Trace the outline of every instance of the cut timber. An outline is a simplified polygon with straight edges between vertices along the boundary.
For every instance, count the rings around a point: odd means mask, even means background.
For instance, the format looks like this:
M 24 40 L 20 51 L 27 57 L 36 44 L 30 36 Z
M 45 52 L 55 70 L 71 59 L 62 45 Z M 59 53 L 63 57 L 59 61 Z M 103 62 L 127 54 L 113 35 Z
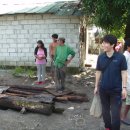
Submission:
M 0 106 L 3 107 L 18 110 L 22 110 L 22 108 L 24 108 L 28 111 L 37 113 L 41 113 L 47 115 L 51 115 L 53 111 L 54 107 L 54 104 L 49 104 L 38 102 L 38 100 L 26 98 L 15 96 L 11 97 L 13 96 L 11 96 L 4 95 L 0 97 Z
M 28 95 L 35 95 L 31 92 L 28 92 L 15 89 L 11 88 L 10 88 L 6 90 L 6 92 L 19 94 Z
M 54 96 L 58 97 L 71 94 L 74 93 L 70 90 L 66 90 L 61 93 L 59 93 L 54 89 L 47 89 L 44 91 L 46 91 Z
M 63 102 L 66 101 L 79 102 L 85 102 L 89 101 L 87 97 L 85 96 L 84 98 L 84 96 L 70 95 L 66 95 L 61 97 L 56 97 L 55 100 L 61 102 L 59 101 Z

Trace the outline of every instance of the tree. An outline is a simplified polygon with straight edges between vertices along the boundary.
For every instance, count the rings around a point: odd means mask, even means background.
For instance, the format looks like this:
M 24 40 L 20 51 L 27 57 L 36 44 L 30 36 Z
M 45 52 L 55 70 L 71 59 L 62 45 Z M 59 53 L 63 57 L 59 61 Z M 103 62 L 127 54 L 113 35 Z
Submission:
M 108 32 L 114 33 L 118 36 L 124 33 L 124 37 L 126 38 L 130 38 L 130 0 L 83 0 L 83 5 L 86 13 L 89 18 L 90 22 L 100 27 Z

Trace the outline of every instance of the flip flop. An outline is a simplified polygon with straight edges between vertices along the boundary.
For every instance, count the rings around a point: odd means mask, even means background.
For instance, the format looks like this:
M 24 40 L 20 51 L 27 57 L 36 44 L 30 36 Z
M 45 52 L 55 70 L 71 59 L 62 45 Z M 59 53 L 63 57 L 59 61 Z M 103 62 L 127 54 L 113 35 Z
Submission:
M 126 119 L 120 121 L 122 122 L 122 123 L 126 125 L 130 125 L 130 121 Z

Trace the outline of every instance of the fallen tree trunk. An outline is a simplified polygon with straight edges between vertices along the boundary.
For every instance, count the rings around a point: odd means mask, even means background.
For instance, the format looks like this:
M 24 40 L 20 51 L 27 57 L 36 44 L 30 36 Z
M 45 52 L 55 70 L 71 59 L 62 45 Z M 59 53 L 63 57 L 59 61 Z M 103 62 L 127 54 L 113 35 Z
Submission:
M 2 95 L 0 98 L 0 107 L 8 108 L 18 110 L 22 110 L 22 108 L 24 108 L 28 111 L 32 112 L 39 113 L 47 115 L 51 115 L 54 109 L 54 105 L 53 103 L 49 104 L 38 102 L 39 101 L 35 99 L 31 99 L 22 97 L 15 96 L 11 97 L 13 96 Z

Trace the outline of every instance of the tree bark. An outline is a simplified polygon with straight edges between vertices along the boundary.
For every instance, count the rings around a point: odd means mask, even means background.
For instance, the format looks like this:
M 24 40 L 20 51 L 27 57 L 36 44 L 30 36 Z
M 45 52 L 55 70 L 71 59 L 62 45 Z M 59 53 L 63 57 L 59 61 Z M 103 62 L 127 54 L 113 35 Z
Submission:
M 22 110 L 22 108 L 24 108 L 28 111 L 36 113 L 39 113 L 47 115 L 51 115 L 53 111 L 54 107 L 54 104 L 52 103 L 50 104 L 38 102 L 38 101 L 32 98 L 32 99 L 22 97 L 14 96 L 13 97 L 11 96 L 6 95 L 2 94 L 2 96 L 0 98 L 0 107 L 8 108 L 18 110 Z

